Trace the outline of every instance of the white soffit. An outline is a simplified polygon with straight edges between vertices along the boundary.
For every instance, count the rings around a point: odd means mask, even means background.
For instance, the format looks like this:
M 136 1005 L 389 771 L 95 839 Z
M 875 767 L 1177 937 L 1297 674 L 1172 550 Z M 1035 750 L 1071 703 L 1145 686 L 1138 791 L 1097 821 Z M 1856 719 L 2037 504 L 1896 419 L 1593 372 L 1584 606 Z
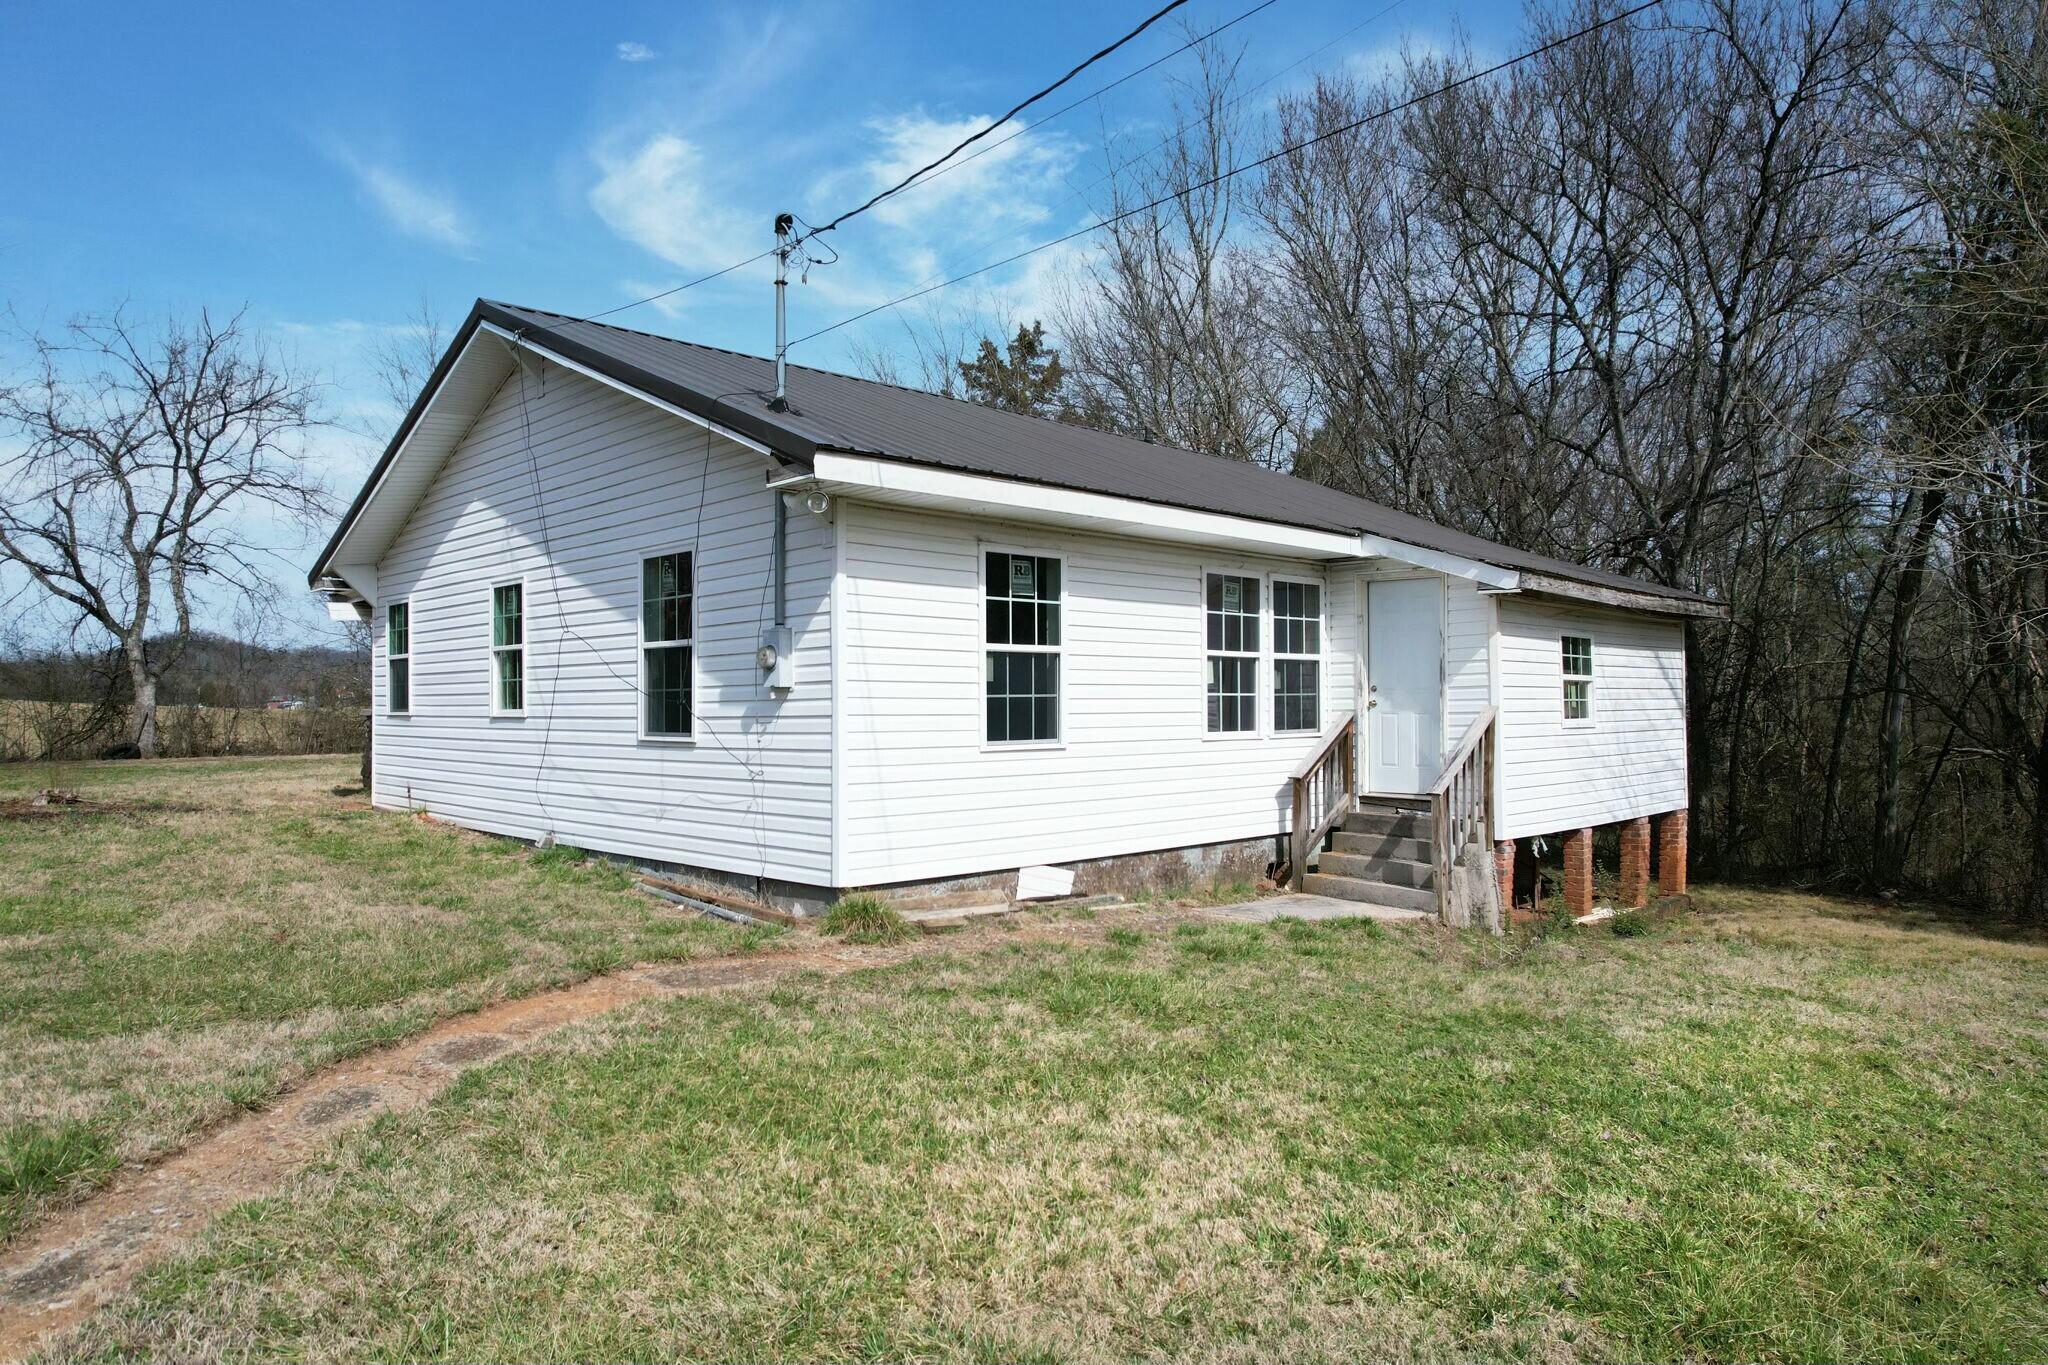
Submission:
M 1346 560 L 1359 556 L 1358 536 L 1294 528 L 1219 514 L 1154 504 L 1118 497 L 871 458 L 820 452 L 812 462 L 819 488 L 831 494 L 864 502 L 927 508 L 1007 521 L 1052 525 L 1135 538 L 1222 547 L 1305 559 Z
M 511 373 L 515 347 L 708 430 L 765 456 L 771 452 L 758 442 L 559 355 L 487 321 L 473 333 L 328 559 L 329 569 L 374 601 L 374 586 L 365 592 L 365 579 L 375 583 L 370 567 L 379 563 L 445 463 Z
M 813 461 L 817 482 L 826 492 L 860 501 L 929 508 L 997 519 L 1063 526 L 1143 539 L 1213 546 L 1306 559 L 1332 561 L 1382 557 L 1473 580 L 1487 587 L 1513 589 L 1520 580 L 1515 571 L 1372 535 L 1326 532 L 1070 489 L 1052 487 L 866 457 L 820 452 Z
M 363 587 L 343 565 L 369 566 L 378 563 L 445 462 L 511 372 L 511 353 L 503 341 L 478 329 L 465 346 L 329 556 L 330 571 L 341 573 L 361 592 Z

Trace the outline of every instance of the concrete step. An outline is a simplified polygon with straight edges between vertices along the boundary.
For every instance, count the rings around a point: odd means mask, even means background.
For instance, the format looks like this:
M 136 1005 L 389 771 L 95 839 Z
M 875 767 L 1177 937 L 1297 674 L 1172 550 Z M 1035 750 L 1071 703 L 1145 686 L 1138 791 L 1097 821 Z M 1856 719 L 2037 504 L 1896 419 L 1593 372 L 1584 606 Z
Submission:
M 1436 909 L 1435 894 L 1431 891 L 1329 873 L 1310 873 L 1304 880 L 1304 890 L 1310 893 L 1365 904 L 1434 913 Z
M 1355 800 L 1360 810 L 1397 814 L 1402 813 L 1426 813 L 1430 807 L 1430 800 L 1423 796 L 1392 796 L 1361 794 Z
M 1427 888 L 1433 885 L 1434 866 L 1430 862 L 1406 859 L 1393 859 L 1341 852 L 1325 852 L 1320 857 L 1317 870 L 1323 873 L 1414 888 Z
M 1383 858 L 1398 858 L 1424 862 L 1433 861 L 1430 841 L 1426 838 L 1405 838 L 1388 835 L 1348 832 L 1340 829 L 1332 837 L 1332 846 L 1335 852 Z
M 1346 833 L 1426 840 L 1430 838 L 1430 823 L 1426 812 L 1367 809 L 1348 814 L 1341 827 Z

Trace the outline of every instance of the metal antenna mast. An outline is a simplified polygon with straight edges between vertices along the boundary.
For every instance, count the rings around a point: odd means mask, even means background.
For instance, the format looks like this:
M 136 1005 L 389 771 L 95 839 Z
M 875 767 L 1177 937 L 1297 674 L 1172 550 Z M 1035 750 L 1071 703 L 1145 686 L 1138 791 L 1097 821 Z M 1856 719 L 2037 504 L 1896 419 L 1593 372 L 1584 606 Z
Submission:
M 788 347 L 786 316 L 786 293 L 789 259 L 796 247 L 792 240 L 793 216 L 786 212 L 777 215 L 774 221 L 776 270 L 775 277 L 775 391 L 770 407 L 776 411 L 786 411 L 788 407 L 786 395 L 786 354 Z

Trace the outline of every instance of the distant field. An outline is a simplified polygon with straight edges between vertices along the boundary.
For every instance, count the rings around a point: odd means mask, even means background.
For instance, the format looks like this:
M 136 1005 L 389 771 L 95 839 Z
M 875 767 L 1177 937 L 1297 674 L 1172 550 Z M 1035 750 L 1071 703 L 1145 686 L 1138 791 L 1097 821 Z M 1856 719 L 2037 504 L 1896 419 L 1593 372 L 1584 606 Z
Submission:
M 155 1155 L 237 1108 L 261 1103 L 311 1067 L 416 1031 L 446 1014 L 640 960 L 689 957 L 749 942 L 742 933 L 660 910 L 613 867 L 590 865 L 370 807 L 356 788 L 352 757 L 20 765 L 0 770 L 0 803 L 55 785 L 112 808 L 0 817 L 0 1242 L 25 1218 L 102 1180 L 117 1163 Z
M 159 707 L 158 718 L 162 757 L 301 755 L 360 752 L 364 732 L 361 708 L 313 708 L 281 710 L 180 705 Z M 0 763 L 95 759 L 109 747 L 126 739 L 125 722 L 93 725 L 93 707 L 0 699 Z
M 1927 916 L 1819 898 L 1706 889 L 1702 910 L 1627 939 L 1599 928 L 1529 942 L 1352 921 L 1140 928 L 1104 910 L 1097 943 L 1013 943 L 746 995 L 665 1000 L 573 1028 L 532 1052 L 472 1071 L 425 1111 L 371 1124 L 279 1196 L 245 1205 L 51 1358 L 1205 1360 L 2029 1360 L 2048 1352 L 2048 947 L 1987 938 Z

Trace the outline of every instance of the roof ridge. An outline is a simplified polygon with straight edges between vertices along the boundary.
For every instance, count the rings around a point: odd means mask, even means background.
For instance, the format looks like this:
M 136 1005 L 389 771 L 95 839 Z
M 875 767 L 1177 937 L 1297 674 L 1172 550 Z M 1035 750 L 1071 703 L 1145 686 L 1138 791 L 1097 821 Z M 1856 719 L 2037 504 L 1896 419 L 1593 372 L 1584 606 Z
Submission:
M 1000 407 L 947 393 L 819 367 L 792 363 L 791 369 L 922 397 L 971 406 L 984 411 L 1086 431 L 1159 449 L 1163 449 L 1257 470 L 1284 478 L 1301 479 L 1298 475 L 1257 462 L 1162 442 L 1125 432 L 1066 422 L 1058 417 Z M 702 343 L 500 300 L 483 299 L 494 306 L 560 319 L 573 323 L 586 323 L 625 334 L 663 342 L 695 350 L 772 364 L 772 357 Z M 1359 497 L 1333 488 L 1326 489 L 1341 496 Z
M 1664 596 L 1706 599 L 1697 592 L 1493 541 L 1486 536 L 1258 462 L 1160 442 L 1033 413 L 1023 413 L 941 393 L 810 366 L 794 366 L 801 374 L 931 401 L 934 407 L 918 421 L 956 424 L 955 435 L 968 443 L 992 439 L 1006 448 L 1042 444 L 1014 430 L 974 430 L 971 422 L 988 417 L 1029 419 L 1066 433 L 1069 448 L 1078 439 L 1113 443 L 1088 454 L 1091 459 L 1119 464 L 1118 448 L 1129 449 L 1132 467 L 1149 465 L 1171 481 L 1228 483 L 1234 479 L 1271 480 L 1276 503 L 1294 503 L 1295 513 L 1260 518 L 1287 524 L 1378 535 L 1492 563 Z M 835 449 L 950 467 L 975 468 L 974 464 L 894 450 L 887 434 L 869 430 L 863 438 L 858 420 L 850 433 L 832 413 L 835 402 L 859 400 L 827 390 L 813 394 L 823 411 L 747 414 L 813 449 Z M 666 363 L 684 365 L 690 356 L 736 359 L 765 366 L 774 364 L 771 358 L 498 300 L 479 299 L 478 306 L 533 319 L 536 326 L 562 333 L 562 339 L 603 353 L 604 342 L 567 336 L 563 324 L 587 323 L 618 336 L 657 342 L 676 353 Z M 1069 468 L 997 474 L 1064 487 L 1115 493 L 1118 484 L 1079 477 Z M 1232 473 L 1205 479 L 1197 469 L 1159 471 L 1155 464 L 1163 457 L 1201 459 Z M 1231 497 L 1255 499 L 1265 495 L 1249 485 L 1238 484 Z M 1151 498 L 1169 505 L 1200 507 L 1213 505 L 1166 496 Z M 1291 485 L 1301 490 L 1290 497 L 1278 485 Z M 760 389 L 749 389 L 756 398 L 767 398 Z
M 561 319 L 573 323 L 585 323 L 626 334 L 669 343 L 702 351 L 772 364 L 772 357 L 618 325 L 500 300 L 484 299 L 494 306 Z M 789 368 L 923 396 L 965 402 L 972 401 L 926 389 L 865 376 L 800 364 L 790 364 Z M 1036 414 L 1013 414 L 1030 417 Z

